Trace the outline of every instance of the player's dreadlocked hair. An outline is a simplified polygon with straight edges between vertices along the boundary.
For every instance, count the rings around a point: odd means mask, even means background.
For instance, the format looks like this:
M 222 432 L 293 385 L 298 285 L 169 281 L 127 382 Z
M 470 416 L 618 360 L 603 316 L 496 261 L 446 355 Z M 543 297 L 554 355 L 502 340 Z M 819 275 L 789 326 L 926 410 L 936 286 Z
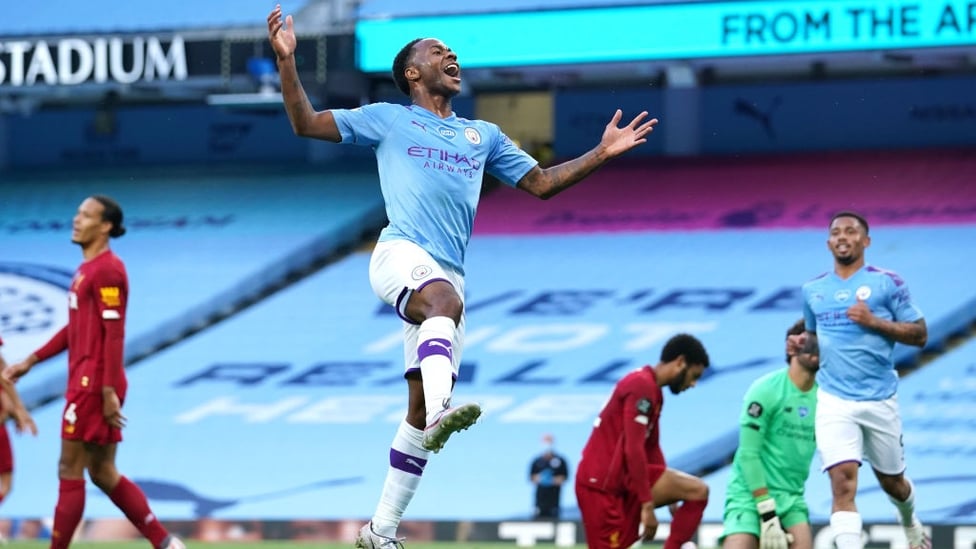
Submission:
M 94 195 L 90 197 L 100 203 L 103 207 L 102 220 L 110 222 L 113 226 L 109 233 L 110 238 L 115 238 L 123 236 L 126 232 L 126 228 L 123 223 L 124 216 L 120 205 L 113 199 L 104 195 Z
M 414 45 L 423 39 L 421 38 L 416 38 L 405 45 L 394 58 L 392 70 L 393 78 L 398 89 L 404 94 L 409 96 L 410 92 L 409 87 L 409 83 L 404 73 L 409 59 L 412 53 Z

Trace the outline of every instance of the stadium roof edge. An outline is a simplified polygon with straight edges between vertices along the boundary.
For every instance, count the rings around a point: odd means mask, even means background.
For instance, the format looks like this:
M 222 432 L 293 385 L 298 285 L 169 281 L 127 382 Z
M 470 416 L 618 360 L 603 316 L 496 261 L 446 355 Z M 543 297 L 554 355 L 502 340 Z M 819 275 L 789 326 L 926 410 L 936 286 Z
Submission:
M 184 2 L 162 3 L 139 0 L 120 2 L 113 0 L 89 0 L 83 3 L 66 0 L 46 0 L 32 3 L 21 2 L 5 5 L 5 17 L 0 18 L 0 39 L 14 37 L 179 32 L 224 32 L 230 29 L 263 29 L 270 4 L 267 0 L 209 0 L 205 2 Z M 278 0 L 285 12 L 295 14 L 319 0 Z

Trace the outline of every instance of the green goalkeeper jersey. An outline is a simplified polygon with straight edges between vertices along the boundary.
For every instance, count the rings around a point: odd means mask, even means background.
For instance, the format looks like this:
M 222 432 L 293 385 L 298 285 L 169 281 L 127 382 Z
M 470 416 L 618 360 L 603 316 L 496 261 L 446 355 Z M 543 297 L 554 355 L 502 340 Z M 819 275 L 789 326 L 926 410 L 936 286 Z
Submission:
M 726 498 L 752 501 L 754 490 L 766 487 L 774 498 L 778 495 L 793 495 L 802 497 L 816 445 L 815 441 L 816 383 L 810 391 L 803 392 L 789 379 L 787 367 L 760 377 L 754 382 L 745 395 L 740 420 L 740 435 L 739 446 L 735 454 Z

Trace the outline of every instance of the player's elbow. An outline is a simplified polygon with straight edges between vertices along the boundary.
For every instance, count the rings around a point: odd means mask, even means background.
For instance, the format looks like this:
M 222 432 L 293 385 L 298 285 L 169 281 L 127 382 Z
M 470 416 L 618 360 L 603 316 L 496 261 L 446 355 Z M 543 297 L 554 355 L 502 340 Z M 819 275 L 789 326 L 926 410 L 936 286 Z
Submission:
M 548 200 L 553 197 L 558 193 L 554 191 L 549 191 L 547 192 L 542 192 L 536 195 L 536 196 L 542 200 Z

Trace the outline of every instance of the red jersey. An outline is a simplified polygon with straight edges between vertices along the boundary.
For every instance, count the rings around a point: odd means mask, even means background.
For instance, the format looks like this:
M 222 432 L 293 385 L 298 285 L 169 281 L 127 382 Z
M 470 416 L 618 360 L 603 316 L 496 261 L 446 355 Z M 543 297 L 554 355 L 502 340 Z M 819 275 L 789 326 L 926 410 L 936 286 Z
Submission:
M 653 369 L 648 365 L 628 374 L 617 382 L 609 399 L 601 411 L 583 451 L 577 474 L 577 484 L 613 493 L 627 492 L 633 494 L 641 503 L 651 501 L 651 483 L 648 476 L 648 464 L 664 465 L 665 461 L 659 445 L 658 423 L 663 402 L 663 393 L 656 381 Z
M 68 324 L 39 350 L 34 353 L 40 360 L 44 360 L 64 350 L 68 349 L 68 394 L 80 391 L 92 392 L 99 391 L 105 386 L 113 386 L 120 399 L 124 399 L 127 383 L 123 367 L 123 350 L 125 318 L 128 292 L 128 281 L 124 264 L 110 249 L 81 264 L 72 280 L 68 295 L 69 315 Z

